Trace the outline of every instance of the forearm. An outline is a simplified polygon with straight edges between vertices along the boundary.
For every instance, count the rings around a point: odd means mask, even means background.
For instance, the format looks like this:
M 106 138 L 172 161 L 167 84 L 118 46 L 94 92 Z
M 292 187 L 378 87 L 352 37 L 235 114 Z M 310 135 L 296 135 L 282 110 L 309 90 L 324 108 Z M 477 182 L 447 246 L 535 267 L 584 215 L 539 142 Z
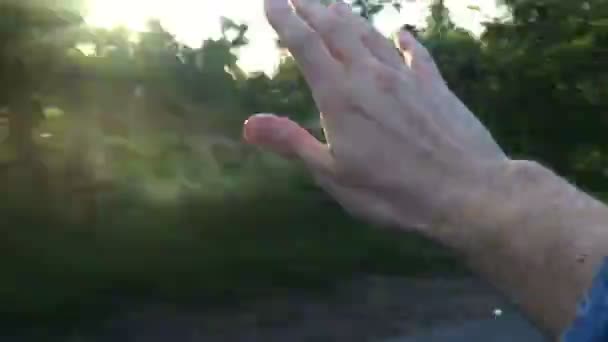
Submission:
M 474 195 L 467 207 L 447 219 L 448 224 L 439 225 L 428 234 L 462 254 L 472 268 L 494 285 L 521 308 L 531 319 L 550 334 L 556 336 L 569 325 L 574 317 L 576 306 L 590 286 L 594 275 L 603 259 L 608 253 L 608 208 L 598 201 L 579 190 L 549 170 L 535 163 L 513 162 L 502 175 L 495 180 L 487 193 Z

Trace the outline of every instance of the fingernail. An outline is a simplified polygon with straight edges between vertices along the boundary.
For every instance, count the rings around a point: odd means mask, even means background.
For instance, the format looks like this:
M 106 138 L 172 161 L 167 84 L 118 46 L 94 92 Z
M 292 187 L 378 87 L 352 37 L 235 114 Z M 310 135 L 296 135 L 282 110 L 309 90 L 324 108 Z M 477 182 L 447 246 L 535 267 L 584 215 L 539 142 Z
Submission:
M 401 30 L 399 33 L 399 38 L 402 40 L 407 40 L 411 39 L 411 34 L 406 30 Z
M 409 32 L 405 31 L 406 32 L 401 32 L 398 37 L 399 40 L 398 43 L 401 50 L 413 50 L 416 45 L 417 41 L 413 35 Z
M 273 114 L 261 113 L 257 113 L 259 114 L 255 114 L 249 118 L 244 121 L 244 126 L 247 126 L 249 124 L 250 120 L 256 117 L 270 117 L 274 116 Z
M 253 115 L 255 116 L 253 117 L 275 117 L 277 116 L 273 114 L 263 113 L 258 113 Z
M 287 134 L 285 127 L 281 123 L 281 119 L 275 115 L 262 113 L 254 115 L 245 122 L 243 135 L 247 141 L 258 144 L 271 145 L 281 142 L 286 138 Z

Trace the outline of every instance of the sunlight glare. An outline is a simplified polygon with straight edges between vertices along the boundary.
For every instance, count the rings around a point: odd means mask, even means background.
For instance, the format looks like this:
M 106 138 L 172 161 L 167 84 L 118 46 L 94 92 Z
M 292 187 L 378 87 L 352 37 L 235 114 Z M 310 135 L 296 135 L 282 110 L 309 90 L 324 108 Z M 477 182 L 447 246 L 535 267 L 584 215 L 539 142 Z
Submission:
M 270 74 L 274 71 L 280 60 L 280 54 L 275 45 L 276 34 L 266 21 L 263 8 L 263 0 L 99 0 L 89 0 L 87 23 L 99 27 L 108 28 L 123 26 L 134 31 L 142 31 L 146 29 L 146 22 L 151 18 L 159 19 L 165 28 L 176 36 L 179 41 L 193 47 L 200 47 L 204 39 L 221 37 L 220 17 L 225 16 L 239 23 L 245 23 L 249 25 L 250 44 L 240 50 L 238 65 L 247 72 L 260 70 Z M 375 18 L 376 25 L 383 34 L 389 35 L 406 23 L 419 26 L 424 24 L 428 11 L 429 0 L 403 1 L 404 7 L 400 13 L 391 8 L 384 11 Z M 445 1 L 451 11 L 454 21 L 478 34 L 481 28 L 479 21 L 482 15 L 468 10 L 460 0 Z M 495 7 L 492 0 L 470 0 L 471 3 L 481 8 L 484 13 L 495 14 Z
M 220 17 L 225 16 L 239 23 L 245 23 L 249 25 L 249 36 L 252 42 L 241 51 L 239 65 L 246 71 L 262 70 L 270 74 L 279 62 L 279 58 L 274 41 L 276 35 L 264 18 L 263 1 L 224 0 L 220 1 L 210 0 L 90 0 L 88 15 L 86 21 L 93 26 L 108 28 L 123 26 L 134 31 L 142 31 L 146 29 L 146 22 L 151 18 L 158 18 L 165 28 L 177 37 L 179 41 L 193 47 L 200 47 L 204 40 L 210 38 L 216 39 L 221 37 Z

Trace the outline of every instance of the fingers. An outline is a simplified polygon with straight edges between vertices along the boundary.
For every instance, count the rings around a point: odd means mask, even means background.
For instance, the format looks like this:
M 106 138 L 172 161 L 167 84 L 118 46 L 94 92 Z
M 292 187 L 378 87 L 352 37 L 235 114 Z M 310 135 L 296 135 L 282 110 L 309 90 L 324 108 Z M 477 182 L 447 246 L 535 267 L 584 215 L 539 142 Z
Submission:
M 373 56 L 386 65 L 399 70 L 403 70 L 404 66 L 404 62 L 395 46 L 390 41 L 374 28 L 370 26 L 362 36 L 363 43 L 371 52 Z
M 331 78 L 337 79 L 339 75 L 335 74 L 340 70 L 338 62 L 332 57 L 325 45 L 320 35 L 308 25 L 297 15 L 289 4 L 288 0 L 265 0 L 265 11 L 269 22 L 296 60 L 303 74 L 313 89 L 326 79 Z
M 268 114 L 258 114 L 251 117 L 245 122 L 244 129 L 244 137 L 247 142 L 265 148 L 286 158 L 292 159 L 296 158 L 301 160 L 312 171 L 328 175 L 334 172 L 334 161 L 327 145 L 320 142 L 307 131 L 296 123 L 287 118 Z
M 406 64 L 423 78 L 426 79 L 439 79 L 443 80 L 441 74 L 428 50 L 410 33 L 404 30 L 400 32 L 396 37 L 396 44 L 404 56 Z
M 383 35 L 372 25 L 360 16 L 353 13 L 349 10 L 352 13 L 348 16 L 348 20 L 351 22 L 350 26 L 357 29 L 350 34 L 354 36 L 359 36 L 363 44 L 373 56 L 381 62 L 395 69 L 402 70 L 404 66 L 404 63 L 397 49 L 392 42 Z M 341 11 L 340 7 L 349 7 L 343 3 L 335 3 L 330 6 L 330 10 L 335 11 Z
M 333 5 L 332 10 L 321 4 L 319 0 L 292 0 L 297 13 L 315 30 L 319 33 L 333 57 L 345 65 L 358 64 L 371 56 L 370 51 L 364 47 L 357 33 L 357 23 L 352 20 L 353 13 L 347 4 L 340 2 Z

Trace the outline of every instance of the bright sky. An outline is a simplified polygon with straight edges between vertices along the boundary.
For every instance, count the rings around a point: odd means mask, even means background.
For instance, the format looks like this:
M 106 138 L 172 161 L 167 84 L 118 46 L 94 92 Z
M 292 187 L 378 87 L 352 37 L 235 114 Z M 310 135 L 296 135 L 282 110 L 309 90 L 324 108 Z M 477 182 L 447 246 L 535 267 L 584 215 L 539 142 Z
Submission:
M 203 40 L 210 37 L 217 38 L 220 34 L 219 17 L 224 16 L 240 22 L 249 24 L 250 29 L 248 35 L 251 41 L 249 45 L 241 50 L 239 65 L 247 71 L 259 70 L 271 73 L 279 62 L 279 55 L 274 42 L 276 35 L 265 19 L 263 9 L 263 0 L 89 0 L 90 4 L 87 22 L 95 26 L 108 27 L 122 25 L 134 30 L 143 30 L 147 18 L 159 18 L 166 29 L 175 34 L 178 40 L 192 46 L 200 46 Z M 468 29 L 475 33 L 480 33 L 482 28 L 479 23 L 485 15 L 494 16 L 498 13 L 494 0 L 445 0 L 446 5 L 450 10 L 453 19 L 458 25 Z M 400 15 L 391 8 L 378 15 L 375 20 L 377 26 L 383 33 L 390 34 L 404 23 L 417 24 L 424 24 L 428 11 L 429 0 L 404 1 L 405 6 Z M 479 6 L 481 13 L 467 9 L 468 5 Z

